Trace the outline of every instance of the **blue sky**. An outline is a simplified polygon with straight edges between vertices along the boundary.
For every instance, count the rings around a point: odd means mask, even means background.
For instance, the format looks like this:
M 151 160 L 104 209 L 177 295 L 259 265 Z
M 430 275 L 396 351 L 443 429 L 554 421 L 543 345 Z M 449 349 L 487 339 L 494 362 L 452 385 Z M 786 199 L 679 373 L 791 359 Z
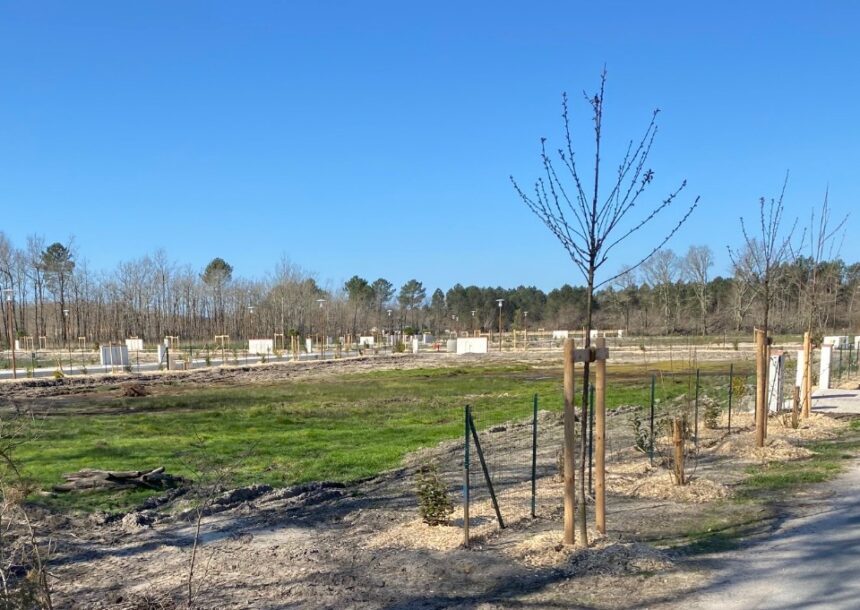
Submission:
M 529 183 L 539 174 L 539 138 L 560 141 L 560 92 L 572 93 L 576 136 L 583 155 L 589 154 L 590 118 L 580 92 L 594 89 L 604 63 L 609 73 L 605 125 L 607 170 L 617 163 L 617 149 L 645 128 L 652 108 L 660 107 L 660 130 L 650 164 L 656 174 L 649 201 L 658 201 L 685 177 L 689 183 L 685 202 L 700 194 L 702 206 L 669 246 L 681 253 L 691 244 L 710 244 L 717 257 L 716 274 L 727 269 L 726 245 L 739 243 L 739 216 L 755 214 L 758 197 L 776 195 L 786 170 L 791 169 L 786 215 L 807 218 L 829 184 L 833 209 L 841 215 L 858 207 L 860 147 L 859 2 L 473 2 L 0 2 L 0 229 L 19 245 L 35 232 L 54 242 L 74 236 L 80 257 L 99 270 L 164 247 L 172 259 L 201 268 L 215 255 L 227 259 L 241 276 L 262 277 L 283 254 L 324 281 L 339 282 L 357 273 L 371 280 L 382 275 L 398 285 L 415 276 L 431 289 L 456 283 L 511 286 L 530 283 L 545 288 L 582 281 L 563 250 L 515 196 L 507 176 Z M 646 235 L 619 248 L 607 271 L 636 260 L 651 242 Z M 858 240 L 846 239 L 841 255 L 850 261 L 860 260 Z M 847 226 L 856 233 L 860 217 L 855 213 Z

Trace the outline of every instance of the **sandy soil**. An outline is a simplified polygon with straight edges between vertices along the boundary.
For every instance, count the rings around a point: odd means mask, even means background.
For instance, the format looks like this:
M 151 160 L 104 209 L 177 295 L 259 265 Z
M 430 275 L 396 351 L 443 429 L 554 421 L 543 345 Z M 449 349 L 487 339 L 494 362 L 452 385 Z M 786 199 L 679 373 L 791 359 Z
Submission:
M 652 462 L 629 444 L 627 416 L 623 409 L 607 423 L 614 446 L 608 461 L 608 537 L 591 532 L 589 549 L 561 545 L 561 487 L 555 458 L 563 436 L 560 416 L 542 411 L 539 422 L 537 517 L 530 515 L 530 483 L 521 476 L 530 459 L 529 423 L 513 422 L 481 432 L 480 439 L 494 472 L 505 528 L 500 529 L 478 470 L 473 467 L 474 499 L 471 509 L 472 547 L 463 549 L 462 507 L 457 507 L 448 526 L 426 526 L 418 517 L 412 477 L 419 464 L 437 463 L 457 502 L 463 473 L 462 442 L 452 441 L 408 455 L 400 468 L 356 485 L 315 484 L 284 489 L 252 488 L 225 495 L 215 509 L 203 519 L 193 590 L 197 608 L 578 608 L 630 608 L 664 604 L 697 588 L 708 574 L 681 553 L 660 550 L 660 541 L 674 539 L 697 525 L 703 512 L 722 505 L 723 512 L 744 509 L 718 502 L 729 494 L 751 461 L 798 459 L 796 443 L 813 438 L 826 438 L 846 423 L 816 414 L 797 431 L 771 417 L 770 443 L 765 450 L 747 451 L 753 444 L 750 415 L 736 414 L 730 437 L 724 428 L 700 430 L 699 449 L 688 448 L 690 486 L 675 486 L 659 452 Z M 51 563 L 57 608 L 139 609 L 169 607 L 187 597 L 187 578 L 195 524 L 181 501 L 124 515 L 101 515 L 85 518 L 50 515 L 44 531 L 51 531 L 55 548 Z M 412 364 L 406 357 L 390 363 L 393 367 Z

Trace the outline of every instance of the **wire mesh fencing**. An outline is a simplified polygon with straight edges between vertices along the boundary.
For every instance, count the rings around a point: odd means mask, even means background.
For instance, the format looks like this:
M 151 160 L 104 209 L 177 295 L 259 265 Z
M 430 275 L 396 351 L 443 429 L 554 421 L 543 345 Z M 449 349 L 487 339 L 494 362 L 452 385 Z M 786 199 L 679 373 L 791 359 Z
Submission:
M 724 369 L 690 370 L 631 375 L 609 373 L 606 394 L 605 462 L 608 481 L 635 486 L 636 478 L 653 467 L 667 466 L 671 446 L 673 420 L 682 417 L 686 427 L 685 437 L 692 455 L 697 455 L 700 444 L 710 444 L 750 425 L 755 399 L 755 373 L 728 365 Z M 534 397 L 530 404 L 526 400 L 503 424 L 491 405 L 464 408 L 463 449 L 464 463 L 463 500 L 473 532 L 485 532 L 533 518 L 555 518 L 563 511 L 563 459 L 564 426 L 561 394 L 550 397 Z M 584 435 L 581 416 L 581 393 L 577 394 L 576 451 L 576 487 L 584 481 L 588 503 L 593 498 L 596 482 L 594 466 L 597 448 L 595 435 L 594 394 L 592 390 L 588 395 Z M 608 487 L 607 493 L 623 493 L 623 489 Z

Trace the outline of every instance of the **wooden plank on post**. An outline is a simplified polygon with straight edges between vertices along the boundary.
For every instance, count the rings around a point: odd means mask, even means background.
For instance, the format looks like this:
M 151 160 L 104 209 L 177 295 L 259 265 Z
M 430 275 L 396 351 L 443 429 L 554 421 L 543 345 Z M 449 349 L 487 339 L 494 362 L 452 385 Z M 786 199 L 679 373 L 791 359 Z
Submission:
M 595 519 L 597 531 L 606 534 L 605 511 L 605 425 L 606 361 L 605 357 L 597 359 L 595 367 L 595 428 L 594 432 L 596 444 L 595 461 Z M 605 349 L 605 338 L 596 339 L 597 352 Z
M 756 447 L 763 447 L 765 439 L 765 423 L 767 411 L 766 396 L 766 369 L 765 365 L 766 341 L 764 330 L 755 329 L 756 363 L 756 404 L 755 409 L 756 431 Z
M 569 338 L 564 341 L 564 376 L 563 380 L 564 396 L 564 446 L 563 457 L 564 471 L 563 475 L 564 503 L 564 544 L 571 545 L 575 543 L 575 529 L 574 525 L 575 503 L 575 482 L 574 478 L 575 468 L 574 452 L 575 448 L 575 411 L 574 402 L 575 384 L 574 380 L 575 368 L 575 343 L 573 339 Z

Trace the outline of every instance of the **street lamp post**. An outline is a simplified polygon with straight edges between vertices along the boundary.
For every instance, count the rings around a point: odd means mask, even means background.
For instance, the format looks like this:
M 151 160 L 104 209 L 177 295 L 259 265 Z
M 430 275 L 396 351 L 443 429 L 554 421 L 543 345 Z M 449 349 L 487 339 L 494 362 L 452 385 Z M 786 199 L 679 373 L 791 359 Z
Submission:
M 499 312 L 499 351 L 502 352 L 502 310 L 504 299 L 496 299 L 498 304 Z
M 13 379 L 17 379 L 17 373 L 15 349 L 13 334 L 12 309 L 13 288 L 8 288 L 3 290 L 6 296 L 7 310 L 7 322 L 8 320 L 7 332 L 9 340 L 12 360 Z
M 475 320 L 476 310 L 471 310 L 471 327 L 470 329 L 473 336 L 475 335 L 475 330 L 474 328 L 475 324 Z

